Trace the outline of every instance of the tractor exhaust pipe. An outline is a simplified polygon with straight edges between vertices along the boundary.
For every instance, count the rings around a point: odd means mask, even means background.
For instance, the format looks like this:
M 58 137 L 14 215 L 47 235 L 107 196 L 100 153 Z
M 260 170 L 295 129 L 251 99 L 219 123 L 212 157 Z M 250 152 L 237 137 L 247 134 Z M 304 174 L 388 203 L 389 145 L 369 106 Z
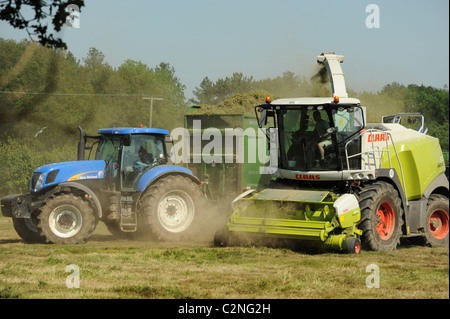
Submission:
M 80 132 L 80 138 L 78 144 L 78 152 L 77 159 L 78 161 L 82 161 L 85 160 L 85 138 L 84 133 L 82 128 L 78 124 L 78 129 Z

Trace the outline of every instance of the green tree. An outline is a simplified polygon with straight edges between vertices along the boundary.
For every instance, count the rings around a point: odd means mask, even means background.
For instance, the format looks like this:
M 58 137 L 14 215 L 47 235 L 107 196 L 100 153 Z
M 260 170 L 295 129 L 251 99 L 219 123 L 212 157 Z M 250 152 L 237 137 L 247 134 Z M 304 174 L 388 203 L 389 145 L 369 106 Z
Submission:
M 19 29 L 25 29 L 30 39 L 43 45 L 55 48 L 60 48 L 67 49 L 67 45 L 63 42 L 61 38 L 55 38 L 53 34 L 47 31 L 50 24 L 55 32 L 59 32 L 70 14 L 67 8 L 69 4 L 77 6 L 80 11 L 84 4 L 84 0 L 55 0 L 51 1 L 41 0 L 0 0 L 0 20 L 6 21 L 13 27 Z M 30 12 L 34 13 L 34 18 L 25 18 Z M 49 23 L 49 18 L 52 21 Z

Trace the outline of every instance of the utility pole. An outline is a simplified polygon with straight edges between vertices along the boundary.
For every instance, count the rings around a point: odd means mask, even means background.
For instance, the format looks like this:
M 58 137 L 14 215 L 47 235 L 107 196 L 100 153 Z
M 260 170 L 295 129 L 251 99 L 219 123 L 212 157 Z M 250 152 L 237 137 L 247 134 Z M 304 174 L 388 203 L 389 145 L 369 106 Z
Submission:
M 150 104 L 149 121 L 149 128 L 153 127 L 152 126 L 152 116 L 153 104 L 153 100 L 163 100 L 163 98 L 151 97 L 143 97 L 144 100 L 150 100 Z

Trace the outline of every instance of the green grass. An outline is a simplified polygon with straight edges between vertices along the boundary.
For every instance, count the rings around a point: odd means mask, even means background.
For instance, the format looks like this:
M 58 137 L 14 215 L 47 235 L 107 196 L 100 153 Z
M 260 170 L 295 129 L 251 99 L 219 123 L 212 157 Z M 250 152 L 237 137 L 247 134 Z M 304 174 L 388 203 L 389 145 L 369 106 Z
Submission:
M 24 244 L 13 229 L 11 219 L 0 217 L 0 298 L 149 298 L 153 299 L 228 298 L 280 298 L 287 299 L 334 298 L 355 299 L 364 298 L 403 299 L 418 298 L 449 299 L 449 252 L 448 248 L 436 249 L 414 246 L 404 247 L 392 252 L 362 252 L 359 256 L 334 253 L 309 254 L 284 248 L 250 247 L 236 247 L 218 248 L 213 246 L 211 240 L 195 243 L 164 243 L 137 241 L 115 240 L 101 223 L 90 241 L 83 245 L 62 245 Z M 66 288 L 66 278 L 70 273 L 66 271 L 66 265 L 76 264 L 80 270 L 80 288 Z M 366 279 L 371 273 L 366 273 L 366 266 L 376 264 L 380 270 L 380 288 L 366 288 Z

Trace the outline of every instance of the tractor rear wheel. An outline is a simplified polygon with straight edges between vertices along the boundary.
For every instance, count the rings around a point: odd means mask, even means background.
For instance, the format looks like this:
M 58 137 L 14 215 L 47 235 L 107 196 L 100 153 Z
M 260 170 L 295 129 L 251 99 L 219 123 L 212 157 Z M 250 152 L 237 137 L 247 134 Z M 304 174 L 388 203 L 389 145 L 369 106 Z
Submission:
M 205 206 L 205 200 L 202 191 L 198 185 L 188 178 L 180 175 L 171 175 L 158 180 L 155 184 L 150 186 L 147 190 L 141 201 L 140 210 L 140 218 L 144 219 L 143 223 L 144 227 L 140 232 L 149 232 L 155 239 L 163 241 L 178 241 L 186 239 L 191 239 L 198 233 L 202 220 L 202 216 Z
M 429 197 L 428 203 L 428 207 L 425 216 L 426 225 L 424 231 L 424 240 L 426 245 L 433 247 L 449 247 L 449 199 L 441 195 L 434 194 Z
M 39 222 L 38 225 L 41 235 L 45 237 L 47 242 L 58 244 L 75 244 L 84 243 L 90 238 L 94 231 L 98 221 L 91 206 L 88 201 L 84 200 L 80 197 L 73 194 L 60 194 L 49 198 L 41 209 L 41 212 L 38 217 Z
M 364 248 L 377 251 L 388 251 L 395 250 L 400 241 L 402 230 L 403 221 L 402 217 L 403 211 L 400 198 L 398 193 L 392 185 L 386 182 L 378 181 L 372 184 L 365 185 L 357 194 L 361 211 L 361 220 L 358 227 L 363 232 L 361 238 Z

